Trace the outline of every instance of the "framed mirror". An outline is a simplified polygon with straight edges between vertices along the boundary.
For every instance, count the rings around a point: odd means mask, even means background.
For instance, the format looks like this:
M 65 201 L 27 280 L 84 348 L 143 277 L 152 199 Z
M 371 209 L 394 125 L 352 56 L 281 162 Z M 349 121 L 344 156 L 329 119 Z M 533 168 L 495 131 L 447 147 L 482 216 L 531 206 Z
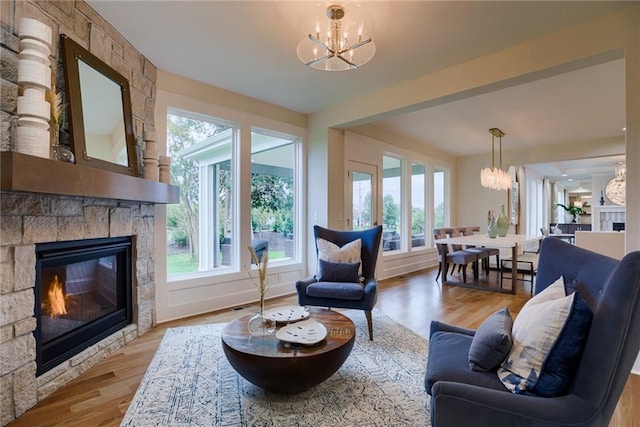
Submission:
M 78 164 L 99 168 L 130 175 L 138 176 L 138 166 L 132 120 L 131 100 L 128 80 L 112 68 L 64 34 L 61 36 L 69 125 L 72 149 Z

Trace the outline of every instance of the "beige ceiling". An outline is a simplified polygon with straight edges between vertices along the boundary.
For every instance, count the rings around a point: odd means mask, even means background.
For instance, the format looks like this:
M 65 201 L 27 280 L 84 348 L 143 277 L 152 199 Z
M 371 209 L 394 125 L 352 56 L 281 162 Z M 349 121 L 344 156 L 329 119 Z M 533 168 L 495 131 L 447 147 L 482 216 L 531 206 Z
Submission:
M 460 155 L 467 155 L 484 153 L 491 149 L 491 136 L 487 129 L 498 126 L 506 135 L 503 139 L 503 150 L 532 148 L 537 145 L 547 145 L 621 136 L 625 122 L 624 59 L 619 59 L 594 66 L 460 100 L 391 118 L 378 121 L 376 125 L 417 140 L 423 140 L 445 151 Z
M 326 72 L 305 67 L 295 55 L 296 45 L 304 33 L 296 27 L 299 18 L 312 11 L 317 3 L 306 1 L 118 1 L 88 0 L 89 4 L 158 68 L 303 113 L 317 112 L 371 92 L 559 30 L 617 10 L 633 3 L 621 1 L 379 1 L 361 2 L 375 20 L 376 56 L 358 71 Z M 500 127 L 507 135 L 504 140 L 505 150 L 548 144 L 621 136 L 624 123 L 624 63 L 617 60 L 415 112 L 381 120 L 375 124 L 435 146 L 458 156 L 490 152 L 489 127 Z

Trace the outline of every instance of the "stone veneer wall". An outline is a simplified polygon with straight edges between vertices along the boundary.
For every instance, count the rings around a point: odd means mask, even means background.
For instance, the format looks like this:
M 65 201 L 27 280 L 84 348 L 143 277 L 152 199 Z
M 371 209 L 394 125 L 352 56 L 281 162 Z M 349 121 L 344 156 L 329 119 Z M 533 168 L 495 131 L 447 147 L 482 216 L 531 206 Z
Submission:
M 44 398 L 94 365 L 108 354 L 149 329 L 155 322 L 154 239 L 154 204 L 95 199 L 88 195 L 84 198 L 1 192 L 0 200 L 0 424 L 5 425 Z M 134 235 L 134 323 L 37 378 L 35 362 L 34 318 L 35 243 L 64 240 L 118 236 Z M 51 62 L 54 81 L 59 91 L 64 92 L 64 78 L 59 34 L 66 34 L 128 79 L 130 84 L 134 133 L 137 143 L 138 163 L 142 163 L 142 136 L 144 131 L 153 131 L 156 90 L 156 68 L 107 22 L 82 0 L 18 0 L 0 0 L 0 151 L 14 150 L 17 121 L 17 99 L 20 89 L 17 84 L 17 72 L 19 41 L 18 35 L 20 17 L 31 17 L 46 24 L 53 29 Z M 68 123 L 65 117 L 60 136 L 60 143 L 70 145 Z
M 2 394 L 0 410 L 2 426 L 6 424 L 125 344 L 151 328 L 155 321 L 154 240 L 154 204 L 112 200 L 11 193 L 0 193 L 0 307 L 0 387 Z M 36 243 L 119 236 L 133 236 L 133 323 L 36 378 L 35 341 L 33 334 L 37 321 L 34 316 Z
M 60 34 L 66 34 L 129 80 L 131 97 L 134 134 L 136 135 L 139 170 L 142 171 L 142 132 L 155 130 L 154 119 L 157 71 L 155 66 L 142 55 L 107 22 L 82 0 L 48 1 L 2 0 L 0 4 L 0 67 L 1 71 L 0 94 L 1 107 L 0 150 L 7 151 L 13 150 L 17 123 L 17 100 L 19 89 L 17 83 L 17 76 L 19 41 L 18 35 L 20 18 L 27 17 L 39 20 L 52 28 L 52 82 L 56 82 L 57 89 L 64 94 L 64 79 L 61 50 L 59 39 Z M 68 130 L 68 122 L 65 116 L 60 133 L 60 143 L 70 146 L 70 136 Z

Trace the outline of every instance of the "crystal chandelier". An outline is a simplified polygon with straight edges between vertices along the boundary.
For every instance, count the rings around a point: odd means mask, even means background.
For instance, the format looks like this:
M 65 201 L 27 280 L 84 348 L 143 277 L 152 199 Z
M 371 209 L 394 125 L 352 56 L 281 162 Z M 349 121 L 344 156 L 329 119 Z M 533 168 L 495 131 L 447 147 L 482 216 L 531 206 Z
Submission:
M 481 185 L 484 187 L 496 190 L 507 190 L 511 188 L 511 177 L 506 171 L 502 170 L 502 138 L 505 134 L 498 128 L 492 128 L 488 130 L 492 135 L 492 164 L 491 168 L 483 168 L 481 171 Z M 495 137 L 499 137 L 500 168 L 495 168 Z
M 318 14 L 302 21 L 300 25 L 301 31 L 305 36 L 297 46 L 297 56 L 306 65 L 320 70 L 337 71 L 357 69 L 368 62 L 375 55 L 375 45 L 372 39 L 373 24 L 370 18 L 358 5 L 352 4 L 344 6 L 334 4 L 326 7 L 325 16 Z
M 625 205 L 626 193 L 626 162 L 618 162 L 615 166 L 615 172 L 614 177 L 607 184 L 605 188 L 605 193 L 608 199 L 612 202 L 619 205 Z

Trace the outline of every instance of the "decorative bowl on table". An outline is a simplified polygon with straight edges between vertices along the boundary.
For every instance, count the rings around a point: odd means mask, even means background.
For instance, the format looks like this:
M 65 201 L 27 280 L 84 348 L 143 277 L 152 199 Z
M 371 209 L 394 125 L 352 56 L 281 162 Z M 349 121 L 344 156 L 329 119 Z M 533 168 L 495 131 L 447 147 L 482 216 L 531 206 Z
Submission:
M 310 314 L 306 307 L 298 306 L 283 306 L 264 311 L 264 316 L 268 318 L 272 319 L 279 323 L 287 323 L 296 322 L 300 320 L 306 319 Z
M 298 344 L 309 345 L 313 345 L 318 343 L 325 339 L 327 335 L 327 330 L 325 326 L 313 319 L 305 320 L 290 324 L 283 327 L 276 333 L 276 337 L 282 341 Z

